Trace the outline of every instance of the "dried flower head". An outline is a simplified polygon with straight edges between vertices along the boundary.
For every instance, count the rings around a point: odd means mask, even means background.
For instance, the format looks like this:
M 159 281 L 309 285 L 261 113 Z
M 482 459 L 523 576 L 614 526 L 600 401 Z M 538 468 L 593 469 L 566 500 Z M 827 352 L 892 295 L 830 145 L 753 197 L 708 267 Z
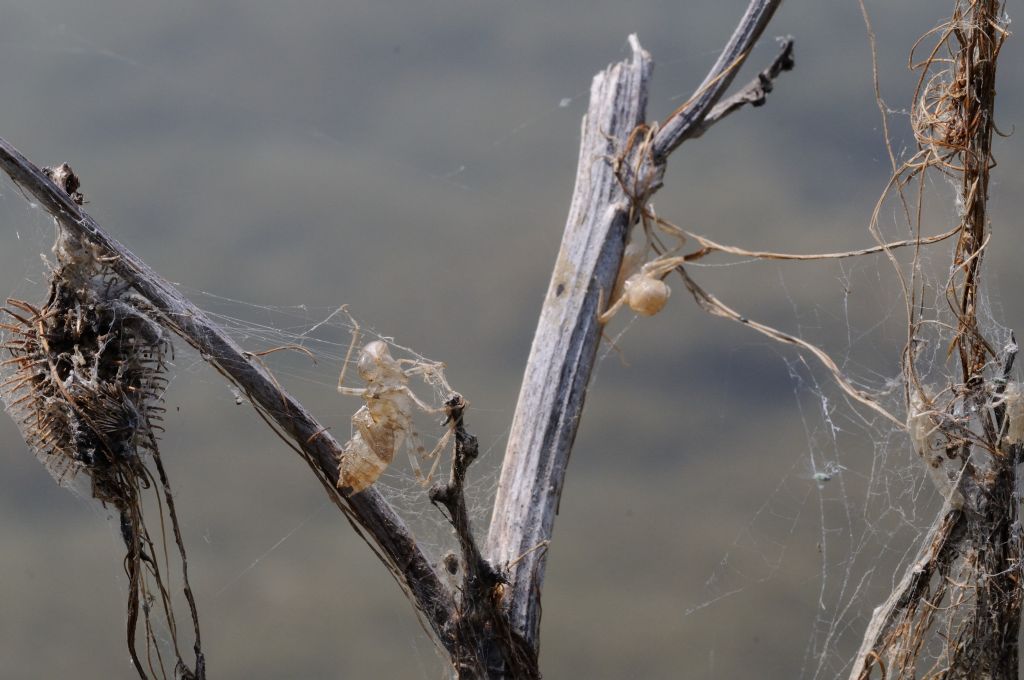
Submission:
M 158 649 L 143 665 L 135 650 L 136 627 L 142 611 L 147 647 L 155 651 L 156 643 L 151 617 L 162 612 L 173 645 L 176 677 L 204 677 L 203 658 L 199 646 L 198 619 L 185 572 L 187 563 L 167 478 L 156 443 L 162 417 L 166 362 L 171 346 L 152 309 L 87 245 L 61 231 L 53 249 L 58 263 L 50 273 L 48 299 L 40 306 L 12 299 L 2 311 L 8 317 L 0 326 L 0 395 L 31 450 L 62 486 L 88 480 L 90 495 L 118 511 L 127 553 L 125 566 L 129 579 L 128 628 L 129 653 L 140 675 L 146 677 L 146 668 L 154 674 L 153 660 L 162 658 Z M 158 558 L 167 544 L 162 536 L 152 539 L 145 523 L 142 496 L 147 489 L 154 489 L 167 511 L 182 565 L 184 589 L 195 629 L 196 669 L 188 669 L 179 653 L 170 595 L 161 573 Z M 82 201 L 75 174 L 64 164 L 46 173 L 78 202 Z

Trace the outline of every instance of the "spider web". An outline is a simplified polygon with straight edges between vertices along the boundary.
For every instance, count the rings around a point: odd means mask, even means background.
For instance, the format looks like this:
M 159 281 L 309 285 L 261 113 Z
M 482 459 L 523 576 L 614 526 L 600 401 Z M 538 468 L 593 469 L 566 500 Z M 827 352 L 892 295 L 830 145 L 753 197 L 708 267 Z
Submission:
M 348 308 L 315 307 L 303 304 L 273 306 L 241 301 L 212 293 L 183 287 L 183 292 L 203 308 L 209 316 L 247 351 L 257 355 L 268 352 L 262 359 L 283 388 L 299 396 L 303 403 L 329 404 L 322 418 L 341 445 L 354 435 L 350 417 L 364 404 L 360 398 L 337 395 L 336 390 L 339 375 L 351 348 L 345 379 L 346 386 L 362 387 L 357 370 L 358 348 L 373 340 L 386 341 L 395 359 L 437 364 L 394 337 L 381 333 L 368 322 L 359 321 Z M 403 444 L 374 486 L 411 526 L 428 554 L 437 562 L 458 547 L 449 526 L 427 497 L 430 485 L 446 478 L 450 470 L 452 445 L 450 441 L 438 454 L 441 458 L 431 480 L 421 480 L 415 476 Z M 496 467 L 482 464 L 481 472 L 467 481 L 467 498 L 471 519 L 478 530 L 486 527 L 490 511 L 487 499 L 491 497 L 497 482 Z M 435 448 L 447 432 L 441 415 L 413 412 L 414 432 L 428 452 Z M 409 386 L 415 394 L 428 404 L 439 410 L 450 396 L 443 386 L 413 377 Z M 178 365 L 185 373 L 204 372 L 202 357 L 193 356 Z M 224 385 L 229 392 L 223 397 L 243 406 L 247 400 L 232 385 Z M 426 475 L 435 461 L 419 460 L 422 473 Z M 497 444 L 493 443 L 480 453 L 486 459 Z
M 792 384 L 792 400 L 805 446 L 779 454 L 756 494 L 755 507 L 707 577 L 702 591 L 686 596 L 680 615 L 701 626 L 715 610 L 739 604 L 734 620 L 746 614 L 741 607 L 755 597 L 785 589 L 812 615 L 788 627 L 797 629 L 803 651 L 800 678 L 843 677 L 872 609 L 885 597 L 934 519 L 942 502 L 902 431 L 850 401 L 815 363 L 788 349 L 778 351 Z M 835 287 L 832 303 L 807 303 L 797 269 L 803 266 L 751 263 L 791 306 L 790 314 L 771 314 L 773 324 L 827 350 L 854 385 L 875 396 L 886 410 L 903 418 L 902 385 L 898 361 L 906 327 L 896 282 L 879 255 L 829 266 Z M 269 305 L 241 301 L 194 289 L 182 289 L 249 351 L 258 352 L 288 345 L 299 345 L 313 354 L 316 364 L 300 352 L 278 352 L 263 359 L 286 388 L 317 406 L 315 410 L 342 443 L 350 434 L 349 418 L 361 402 L 333 394 L 352 327 L 331 306 Z M 414 527 L 434 558 L 439 558 L 453 546 L 447 527 L 413 477 L 404 455 L 399 454 L 376 486 Z M 30 300 L 38 277 L 37 253 L 49 250 L 50 220 L 35 208 L 23 215 L 21 197 L 8 188 L 2 204 L 13 205 L 25 249 L 24 270 L 17 273 L 12 295 Z M 177 379 L 208 383 L 227 407 L 245 399 L 205 370 L 203 359 L 178 344 Z M 929 273 L 930 297 L 922 306 L 926 317 L 949 320 L 940 290 L 948 274 L 948 247 L 939 245 L 922 265 Z M 923 379 L 934 386 L 952 382 L 942 332 L 934 326 L 924 332 L 932 338 L 919 358 Z M 495 466 L 476 465 L 468 495 L 475 527 L 485 527 L 496 478 Z M 693 272 L 715 292 L 715 274 L 728 275 L 735 265 L 695 264 Z M 987 312 L 985 334 L 1004 347 L 1010 334 L 994 320 L 1003 317 L 999 310 Z M 443 430 L 429 418 L 417 416 L 417 427 L 429 448 Z M 372 329 L 372 311 L 354 309 L 367 340 L 388 335 Z M 889 206 L 891 238 L 907 238 L 895 206 Z M 405 358 L 424 359 L 403 345 L 417 343 L 398 338 L 396 346 Z M 668 314 L 688 304 L 679 285 Z M 427 393 L 417 384 L 417 394 L 436 405 L 443 395 Z M 635 323 L 625 335 L 614 338 L 628 352 Z M 488 434 L 492 451 L 500 452 L 501 432 Z M 274 551 L 293 534 L 290 529 L 266 547 Z M 237 577 L 248 576 L 254 563 L 244 560 Z M 934 223 L 946 225 L 953 215 L 940 215 Z M 956 197 L 946 191 L 951 206 Z
M 183 288 L 183 292 L 192 299 L 242 347 L 260 358 L 283 388 L 294 393 L 317 413 L 342 444 L 352 436 L 351 415 L 363 404 L 362 400 L 337 394 L 338 377 L 354 339 L 357 345 L 349 358 L 346 385 L 358 385 L 358 347 L 372 340 L 385 340 L 395 358 L 434 363 L 408 346 L 375 330 L 367 320 L 355 326 L 350 315 L 335 307 L 313 307 L 302 304 L 273 306 L 246 302 L 196 289 Z M 21 271 L 5 270 L 10 297 L 37 302 L 46 297 L 45 271 L 53 265 L 49 253 L 55 231 L 52 221 L 38 205 L 24 201 L 15 188 L 0 195 L 0 207 L 6 212 L 4 222 L 22 226 L 4 254 L 25 265 Z M 446 520 L 428 499 L 429 487 L 414 476 L 403 447 L 375 485 L 377 490 L 391 503 L 416 534 L 419 544 L 438 566 L 448 552 L 457 551 L 457 543 Z M 210 369 L 205 358 L 179 340 L 170 364 L 167 406 L 172 410 L 182 409 L 179 395 L 211 390 L 223 409 L 243 409 L 248 406 L 245 395 Z M 207 605 L 238 589 L 240 580 L 257 578 L 275 552 L 317 520 L 337 524 L 324 500 L 292 527 L 248 555 L 235 556 L 236 563 L 206 597 Z M 481 465 L 467 484 L 470 515 L 476 528 L 485 527 L 490 512 L 487 499 L 492 497 L 497 478 L 495 466 Z M 447 431 L 437 414 L 413 413 L 416 431 L 429 451 Z M 80 504 L 109 524 L 108 533 L 115 553 L 120 539 L 115 517 L 92 501 L 89 487 L 70 486 Z M 409 386 L 425 402 L 439 408 L 450 395 L 439 386 L 414 377 Z M 451 444 L 442 453 L 435 480 L 446 478 L 450 467 Z M 168 645 L 169 631 L 160 628 L 153 632 L 161 645 Z M 435 653 L 426 642 L 417 654 L 430 657 Z M 199 494 L 186 488 L 181 494 L 197 500 Z M 268 448 L 281 449 L 281 444 L 268 437 Z M 484 459 L 491 453 L 494 443 L 481 449 Z M 124 578 L 116 578 L 118 590 L 125 591 Z M 172 444 L 168 449 L 172 459 L 179 453 Z M 322 494 L 313 483 L 309 493 Z M 427 471 L 431 464 L 428 460 L 420 465 Z M 202 540 L 211 540 L 207 529 Z M 12 455 L 19 447 L 11 446 Z
M 721 607 L 733 613 L 722 618 L 741 617 L 742 608 L 760 600 L 766 590 L 791 589 L 785 584 L 806 571 L 809 560 L 817 561 L 817 576 L 795 589 L 796 601 L 812 604 L 799 678 L 845 677 L 873 610 L 885 599 L 909 562 L 914 559 L 943 502 L 903 429 L 852 400 L 813 358 L 780 349 L 792 387 L 793 401 L 806 445 L 786 458 L 766 449 L 762 452 L 773 456 L 776 473 L 769 490 L 705 580 L 703 594 L 686 605 L 684 616 L 698 619 Z M 906 338 L 906 317 L 896 278 L 886 263 L 872 257 L 827 266 L 836 285 L 835 302 L 807 305 L 791 282 L 805 280 L 797 270 L 802 264 L 772 265 L 762 274 L 778 277 L 774 289 L 790 302 L 792 313 L 772 320 L 772 324 L 828 351 L 850 383 L 902 420 L 906 416 L 904 380 L 899 360 Z M 920 317 L 929 320 L 918 333 L 918 373 L 933 393 L 959 382 L 947 353 L 954 323 L 944 294 L 950 246 L 934 245 L 921 255 L 924 300 L 919 306 Z M 998 366 L 1015 347 L 1009 330 L 996 321 L 986 292 L 981 304 L 982 333 L 1001 350 L 994 363 Z M 939 185 L 930 187 L 933 201 L 940 192 L 955 206 L 955 189 Z M 902 226 L 894 205 L 888 236 L 900 239 Z M 949 224 L 955 214 L 933 216 L 926 224 Z M 900 259 L 902 267 L 911 268 L 909 253 Z M 802 626 L 789 621 L 782 627 L 797 631 Z M 705 270 L 697 269 L 695 278 L 709 278 Z

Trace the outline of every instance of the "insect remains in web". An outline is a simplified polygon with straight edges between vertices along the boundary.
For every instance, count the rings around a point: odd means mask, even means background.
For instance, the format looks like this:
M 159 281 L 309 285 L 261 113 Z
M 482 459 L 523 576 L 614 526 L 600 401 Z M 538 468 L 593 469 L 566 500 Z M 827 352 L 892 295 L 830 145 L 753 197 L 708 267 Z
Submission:
M 817 470 L 812 459 L 812 471 L 809 478 L 817 483 L 819 489 L 824 488 L 827 483 L 831 481 L 848 468 L 834 461 L 829 461 L 824 464 L 823 468 Z
M 346 370 L 359 338 L 359 324 L 349 315 L 353 325 L 352 337 L 339 378 L 337 389 L 340 394 L 363 398 L 364 404 L 352 417 L 352 434 L 339 456 L 339 488 L 350 488 L 353 493 L 358 493 L 375 483 L 392 461 L 396 452 L 404 445 L 417 480 L 424 486 L 429 485 L 452 435 L 450 427 L 431 451 L 427 452 L 415 427 L 414 416 L 416 412 L 431 415 L 445 413 L 445 408 L 435 408 L 418 397 L 409 386 L 410 379 L 417 377 L 434 389 L 447 395 L 446 401 L 455 395 L 444 377 L 444 364 L 418 359 L 394 359 L 385 340 L 374 340 L 364 345 L 358 352 L 357 371 L 365 386 L 356 388 L 344 386 Z M 419 458 L 434 461 L 426 476 L 420 466 Z

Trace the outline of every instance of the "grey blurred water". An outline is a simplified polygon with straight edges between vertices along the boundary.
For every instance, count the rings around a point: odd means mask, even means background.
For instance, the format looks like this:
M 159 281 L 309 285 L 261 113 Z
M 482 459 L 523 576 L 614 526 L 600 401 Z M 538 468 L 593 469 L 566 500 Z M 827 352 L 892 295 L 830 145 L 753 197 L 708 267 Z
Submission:
M 559 242 L 575 171 L 579 126 L 592 74 L 627 53 L 626 36 L 635 31 L 656 62 L 650 118 L 666 116 L 698 84 L 746 3 L 586 2 L 169 2 L 0 0 L 0 134 L 39 163 L 69 162 L 82 177 L 91 215 L 203 307 L 289 332 L 287 311 L 308 327 L 343 302 L 365 323 L 447 366 L 450 381 L 473 402 L 468 422 L 488 451 L 478 470 L 477 524 L 483 524 L 534 323 Z M 863 563 L 894 564 L 915 536 L 879 522 L 872 546 L 853 549 L 856 561 L 821 547 L 855 532 L 858 499 L 883 432 L 864 426 L 840 403 L 830 435 L 819 412 L 828 379 L 789 350 L 698 311 L 679 285 L 668 308 L 658 317 L 615 326 L 627 366 L 609 349 L 588 397 L 551 551 L 544 603 L 542 667 L 548 677 L 626 678 L 834 677 L 854 649 L 864 617 L 886 592 L 886 574 L 859 588 Z M 329 504 L 306 468 L 183 346 L 177 356 L 163 450 L 177 493 L 212 676 L 249 678 L 440 677 L 444 671 L 399 589 Z M 784 5 L 749 64 L 762 65 L 775 53 L 774 35 L 794 35 L 798 68 L 780 79 L 767 107 L 740 113 L 675 154 L 656 204 L 660 215 L 724 243 L 808 253 L 869 245 L 866 221 L 890 173 L 873 94 L 867 38 L 856 2 L 791 2 Z M 0 657 L 5 677 L 133 677 L 122 641 L 126 588 L 116 527 L 96 504 L 55 487 L 5 418 L 0 421 Z M 896 375 L 901 306 L 891 276 L 879 260 L 845 265 L 752 264 L 696 271 L 708 288 L 747 313 L 825 345 L 864 375 Z M 1019 135 L 998 140 L 992 224 L 1000 246 L 987 253 L 994 310 L 1004 325 L 1024 327 L 1019 266 L 1022 158 Z M 7 181 L 0 183 L 0 294 L 36 298 L 53 228 Z M 884 93 L 893 110 L 908 106 L 914 81 L 904 65 L 912 41 L 941 20 L 944 5 L 869 2 L 878 35 Z M 280 358 L 281 380 L 342 437 L 357 404 L 333 394 L 339 365 Z M 1021 51 L 1012 38 L 1003 56 L 1000 126 L 1012 132 L 1022 112 Z M 810 477 L 821 446 L 843 456 L 845 492 L 821 491 Z M 412 520 L 425 535 L 444 535 L 437 518 L 420 506 Z M 896 145 L 906 142 L 906 116 L 894 115 Z

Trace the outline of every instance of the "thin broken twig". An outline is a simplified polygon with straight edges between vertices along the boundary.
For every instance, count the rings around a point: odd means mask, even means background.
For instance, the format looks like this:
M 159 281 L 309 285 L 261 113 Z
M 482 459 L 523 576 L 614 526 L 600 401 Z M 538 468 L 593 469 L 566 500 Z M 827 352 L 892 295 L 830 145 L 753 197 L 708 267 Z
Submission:
M 444 508 L 460 545 L 461 560 L 452 555 L 448 561 L 451 573 L 462 572 L 461 584 L 456 588 L 456 612 L 453 618 L 452 634 L 459 642 L 460 653 L 453 661 L 459 678 L 489 678 L 501 676 L 527 680 L 540 678 L 536 649 L 512 629 L 503 607 L 503 595 L 507 581 L 481 554 L 473 534 L 465 498 L 465 479 L 469 467 L 479 455 L 478 439 L 466 431 L 463 415 L 468 404 L 457 394 L 445 404 L 455 439 L 455 449 L 449 481 L 433 486 L 429 495 L 431 502 Z
M 655 161 L 659 164 L 664 162 L 670 153 L 687 139 L 703 132 L 701 124 L 732 82 L 756 42 L 783 0 L 752 0 L 740 22 L 716 62 L 694 94 L 663 123 L 653 142 L 652 149 Z
M 762 70 L 758 75 L 739 91 L 715 105 L 703 120 L 693 128 L 688 137 L 692 139 L 700 137 L 711 127 L 732 113 L 746 105 L 757 107 L 764 105 L 767 100 L 767 94 L 773 90 L 775 80 L 782 72 L 791 70 L 795 64 L 793 53 L 794 43 L 793 38 L 782 39 L 779 53 L 769 66 Z

